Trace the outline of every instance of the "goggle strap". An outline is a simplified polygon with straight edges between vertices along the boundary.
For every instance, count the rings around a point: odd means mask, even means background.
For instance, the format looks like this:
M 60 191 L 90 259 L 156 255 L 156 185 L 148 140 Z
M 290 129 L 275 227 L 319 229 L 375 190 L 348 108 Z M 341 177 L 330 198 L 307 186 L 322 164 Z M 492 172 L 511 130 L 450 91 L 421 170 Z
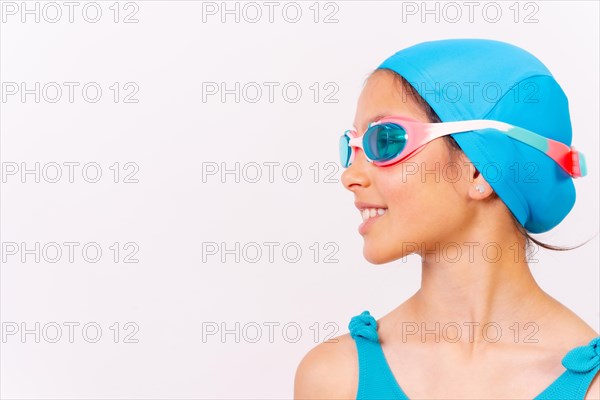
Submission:
M 561 142 L 542 136 L 526 129 L 514 126 L 500 121 L 488 120 L 472 120 L 468 121 L 459 121 L 434 124 L 429 128 L 429 133 L 435 138 L 450 134 L 485 129 L 495 129 L 502 132 L 512 138 L 535 148 L 544 153 L 551 158 L 571 176 L 575 178 L 582 177 L 587 175 L 587 168 L 585 157 L 581 152 L 574 149 Z

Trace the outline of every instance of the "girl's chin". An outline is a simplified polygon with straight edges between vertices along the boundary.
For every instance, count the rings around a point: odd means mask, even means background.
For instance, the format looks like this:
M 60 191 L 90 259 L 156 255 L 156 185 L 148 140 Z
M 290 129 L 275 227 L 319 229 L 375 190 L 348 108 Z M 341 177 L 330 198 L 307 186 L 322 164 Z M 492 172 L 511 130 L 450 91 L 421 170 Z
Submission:
M 365 244 L 363 251 L 363 256 L 369 263 L 373 264 L 378 265 L 390 262 L 395 260 L 399 258 L 394 256 L 393 254 L 387 252 L 383 249 L 373 246 L 369 246 Z

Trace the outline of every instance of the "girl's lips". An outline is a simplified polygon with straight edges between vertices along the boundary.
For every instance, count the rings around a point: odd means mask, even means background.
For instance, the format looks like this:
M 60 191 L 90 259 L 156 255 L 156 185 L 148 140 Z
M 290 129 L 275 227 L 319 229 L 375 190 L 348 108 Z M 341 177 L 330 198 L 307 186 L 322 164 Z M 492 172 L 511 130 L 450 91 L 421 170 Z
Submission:
M 381 208 L 385 209 L 387 207 L 380 205 L 378 205 L 373 203 L 369 203 L 365 202 L 355 201 L 355 207 L 360 210 L 366 209 L 368 208 L 369 209 L 373 208 L 377 209 Z
M 385 216 L 385 214 L 381 215 L 377 215 L 366 220 L 361 223 L 358 228 L 359 234 L 364 236 L 373 223 L 374 223 L 379 219 Z

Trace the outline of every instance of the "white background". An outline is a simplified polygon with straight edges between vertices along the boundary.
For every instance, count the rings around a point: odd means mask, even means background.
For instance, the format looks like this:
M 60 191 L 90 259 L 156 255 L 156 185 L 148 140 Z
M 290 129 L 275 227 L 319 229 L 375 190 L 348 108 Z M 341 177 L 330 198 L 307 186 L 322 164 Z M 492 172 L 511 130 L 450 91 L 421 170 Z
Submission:
M 103 13 L 97 23 L 86 22 L 81 13 L 87 2 L 79 2 L 69 23 L 68 7 L 58 1 L 63 17 L 54 24 L 55 10 L 39 2 L 40 22 L 27 13 L 22 23 L 22 3 L 2 4 L 0 81 L 35 86 L 57 81 L 63 88 L 62 98 L 54 104 L 46 100 L 56 94 L 50 91 L 36 103 L 33 95 L 9 95 L 0 103 L 2 166 L 78 162 L 72 184 L 65 166 L 60 182 L 35 181 L 34 175 L 7 175 L 1 191 L 1 241 L 34 248 L 35 244 L 77 242 L 74 262 L 69 262 L 66 246 L 58 263 L 6 254 L 1 267 L 1 318 L 4 329 L 41 326 L 39 344 L 34 335 L 6 335 L 1 344 L 1 397 L 6 398 L 292 398 L 295 368 L 305 353 L 328 336 L 345 334 L 351 317 L 367 309 L 378 319 L 412 295 L 420 284 L 420 260 L 417 256 L 376 267 L 362 258 L 362 240 L 357 231 L 360 219 L 351 194 L 342 187 L 336 167 L 338 134 L 352 125 L 356 102 L 366 76 L 388 56 L 407 46 L 426 40 L 471 37 L 508 41 L 533 53 L 551 70 L 569 98 L 573 129 L 573 144 L 587 155 L 589 176 L 575 181 L 578 200 L 568 217 L 552 231 L 535 237 L 555 245 L 575 245 L 594 237 L 585 247 L 562 253 L 540 249 L 531 268 L 542 288 L 599 330 L 598 189 L 598 36 L 598 2 L 498 2 L 490 6 L 480 1 L 469 22 L 468 7 L 456 1 L 462 16 L 452 23 L 456 10 L 438 2 L 438 14 L 422 15 L 421 3 L 382 1 L 298 2 L 303 16 L 294 24 L 283 19 L 281 1 L 269 23 L 267 5 L 258 1 L 263 18 L 252 24 L 255 10 L 238 3 L 239 16 L 203 15 L 203 8 L 212 5 L 198 1 L 141 1 L 117 4 L 119 21 L 114 23 L 114 2 L 97 2 Z M 203 257 L 202 242 L 224 242 L 228 248 L 249 243 L 277 242 L 272 263 L 264 244 L 262 257 L 255 263 L 229 255 L 223 264 L 219 254 Z M 203 82 L 225 83 L 229 89 L 255 81 L 263 88 L 262 99 L 252 104 L 253 90 L 236 102 L 233 95 L 202 98 Z M 238 184 L 234 175 L 202 177 L 203 164 L 213 162 L 233 169 L 236 161 L 247 167 Z M 81 165 L 94 162 L 101 166 L 102 178 L 95 184 L 83 180 Z M 104 253 L 97 263 L 88 262 L 80 255 L 83 244 L 98 243 Z M 83 99 L 81 87 L 95 81 L 104 91 L 95 104 Z M 288 82 L 300 86 L 303 95 L 295 103 L 283 97 L 281 89 Z M 303 250 L 296 263 L 285 260 L 281 249 L 287 242 Z M 207 324 L 240 333 L 238 344 L 233 334 L 202 337 Z M 137 183 L 123 183 L 128 161 L 138 166 Z M 81 327 L 93 322 L 103 330 L 97 344 L 86 341 L 96 335 L 92 327 L 84 338 Z M 136 263 L 123 263 L 128 241 L 137 244 Z M 136 103 L 123 103 L 127 82 L 137 85 Z M 279 162 L 271 183 L 264 162 Z M 110 85 L 119 82 L 121 99 L 115 104 Z M 251 163 L 262 165 L 262 180 L 251 184 L 256 172 Z M 78 82 L 71 104 L 65 82 Z M 277 82 L 272 103 L 264 82 Z M 110 166 L 118 161 L 121 173 L 116 184 Z M 70 344 L 67 322 L 79 323 Z M 54 324 L 62 326 L 62 337 L 53 344 Z M 110 247 L 117 241 L 121 248 L 117 263 Z M 135 325 L 137 343 L 124 343 Z M 138 23 L 124 23 L 122 18 L 133 12 Z M 295 175 L 294 166 L 300 166 L 301 180 L 290 184 Z M 254 344 L 255 326 L 262 326 L 262 335 Z M 420 10 L 414 16 L 402 11 L 414 6 Z M 491 22 L 498 7 L 502 13 L 497 23 Z M 276 323 L 270 343 L 268 323 Z M 119 323 L 119 338 L 114 342 L 115 323 Z M 94 18 L 94 9 L 88 6 L 87 18 Z M 529 13 L 537 22 L 523 22 Z M 327 14 L 338 22 L 324 23 Z M 302 329 L 298 341 L 294 327 Z

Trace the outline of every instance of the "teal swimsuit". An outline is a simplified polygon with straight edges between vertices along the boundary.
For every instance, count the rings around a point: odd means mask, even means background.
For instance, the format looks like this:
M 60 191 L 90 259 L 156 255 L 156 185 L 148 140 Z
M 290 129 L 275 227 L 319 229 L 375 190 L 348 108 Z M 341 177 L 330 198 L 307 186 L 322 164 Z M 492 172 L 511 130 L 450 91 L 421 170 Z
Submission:
M 359 376 L 357 399 L 379 399 L 410 400 L 400 387 L 393 375 L 380 345 L 377 330 L 377 322 L 368 311 L 364 311 L 359 315 L 354 316 L 349 323 L 350 336 L 355 340 L 358 352 Z M 583 400 L 592 380 L 600 368 L 600 335 L 587 345 L 574 348 L 569 351 L 562 360 L 562 364 L 567 370 L 533 400 L 539 400 L 548 399 Z

